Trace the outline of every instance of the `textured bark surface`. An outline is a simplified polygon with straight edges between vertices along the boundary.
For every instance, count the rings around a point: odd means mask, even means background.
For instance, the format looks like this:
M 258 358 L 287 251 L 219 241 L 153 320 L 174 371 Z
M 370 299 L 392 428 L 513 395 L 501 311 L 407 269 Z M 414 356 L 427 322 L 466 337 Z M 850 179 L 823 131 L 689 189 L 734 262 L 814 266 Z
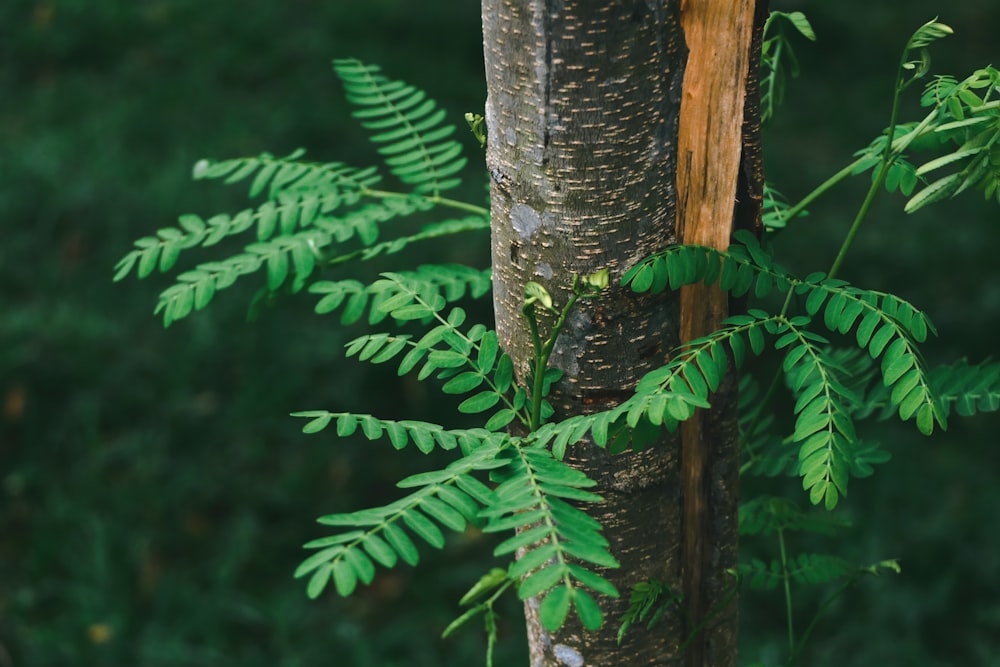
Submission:
M 622 273 L 643 257 L 680 239 L 676 234 L 677 132 L 686 49 L 680 23 L 680 0 L 482 0 L 487 88 L 486 120 L 488 132 L 487 165 L 491 173 L 493 282 L 496 323 L 502 347 L 512 356 L 522 382 L 531 362 L 530 337 L 520 310 L 526 281 L 543 283 L 558 305 L 565 303 L 573 277 L 608 267 L 612 286 L 596 301 L 581 301 L 559 339 L 551 363 L 565 371 L 553 401 L 560 417 L 609 409 L 629 396 L 640 376 L 663 364 L 679 340 L 679 307 L 676 295 L 638 296 L 617 286 Z M 572 447 L 567 458 L 599 483 L 605 503 L 586 510 L 601 522 L 622 568 L 604 573 L 623 594 L 619 600 L 599 599 L 608 619 L 601 631 L 584 633 L 573 616 L 559 633 L 547 633 L 537 620 L 537 599 L 526 602 L 532 667 L 680 665 L 684 659 L 681 646 L 690 632 L 676 609 L 651 631 L 637 624 L 619 647 L 615 637 L 632 585 L 654 578 L 682 591 L 682 502 L 679 444 L 671 440 L 640 453 L 613 456 L 586 443 Z M 736 451 L 732 420 L 718 424 L 730 450 Z M 724 223 L 728 242 L 733 212 L 733 194 L 729 195 Z M 739 468 L 734 460 L 727 474 Z
M 613 287 L 598 301 L 583 302 L 570 319 L 553 355 L 553 363 L 566 372 L 556 400 L 561 416 L 608 409 L 628 396 L 640 375 L 664 363 L 666 352 L 677 343 L 677 309 L 672 296 L 639 298 L 616 285 L 625 270 L 644 256 L 674 241 L 676 128 L 684 53 L 675 4 L 630 1 L 485 0 L 483 10 L 488 96 L 486 111 L 488 133 L 487 163 L 492 177 L 494 295 L 498 334 L 523 379 L 531 356 L 527 327 L 520 313 L 524 283 L 532 279 L 546 286 L 559 304 L 565 302 L 573 274 L 587 274 L 607 266 Z M 538 623 L 535 599 L 526 603 L 532 666 L 635 665 L 669 664 L 678 654 L 679 618 L 675 614 L 648 634 L 641 626 L 628 634 L 622 647 L 616 642 L 617 623 L 627 606 L 628 591 L 635 583 L 654 578 L 680 586 L 676 553 L 680 520 L 677 448 L 665 445 L 637 454 L 612 457 L 594 446 L 574 447 L 569 458 L 595 480 L 606 501 L 591 513 L 601 521 L 621 568 L 607 573 L 624 596 L 618 600 L 600 599 L 609 620 L 599 632 L 584 634 L 572 615 L 565 629 L 551 636 Z

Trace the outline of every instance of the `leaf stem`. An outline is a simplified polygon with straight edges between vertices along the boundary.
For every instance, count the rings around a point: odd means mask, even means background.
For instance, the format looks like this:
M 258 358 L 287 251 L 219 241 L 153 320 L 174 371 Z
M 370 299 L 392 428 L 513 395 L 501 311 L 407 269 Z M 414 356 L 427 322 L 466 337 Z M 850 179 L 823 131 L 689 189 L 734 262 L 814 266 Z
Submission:
M 432 205 L 445 207 L 470 212 L 483 217 L 488 217 L 490 213 L 489 209 L 484 207 L 467 202 L 448 198 L 437 195 L 415 195 L 411 193 L 406 193 L 391 191 L 375 190 L 364 188 L 360 194 L 379 199 L 406 199 L 417 198 L 425 201 Z
M 545 365 L 541 360 L 541 352 L 542 346 L 536 317 L 533 306 L 524 308 L 524 313 L 529 323 L 529 327 L 532 339 L 532 348 L 535 352 L 535 363 L 533 371 L 533 384 L 531 396 L 532 405 L 529 414 L 528 426 L 529 432 L 535 432 L 540 426 L 541 394 L 544 385 L 543 380 Z
M 904 65 L 910 49 L 905 49 L 901 58 L 894 85 L 894 92 L 885 146 L 875 176 L 859 210 L 837 255 L 828 273 L 829 278 L 835 277 L 847 254 L 876 196 L 883 185 L 887 176 L 890 162 L 893 155 L 893 142 L 895 133 L 901 95 L 904 88 L 903 81 Z
M 794 660 L 796 647 L 793 620 L 792 607 L 792 601 L 790 587 L 790 577 L 783 529 L 778 528 L 777 533 L 780 552 L 781 568 L 784 587 L 784 592 L 786 611 L 790 661 Z M 788 664 L 795 664 L 791 662 Z
M 487 658 L 486 663 L 487 667 L 493 667 L 493 660 L 497 638 L 496 614 L 493 608 L 494 604 L 501 596 L 514 582 L 511 578 L 502 585 L 484 602 L 480 604 L 484 607 L 484 624 L 487 635 Z
M 538 330 L 538 326 L 533 304 L 523 310 L 528 319 L 532 337 L 533 348 L 535 352 L 535 364 L 533 376 L 533 383 L 531 399 L 532 403 L 529 424 L 529 430 L 534 431 L 541 427 L 541 409 L 544 396 L 544 376 L 557 339 L 574 305 L 580 297 L 574 283 L 574 291 L 560 313 L 547 339 L 542 343 Z
M 815 200 L 846 178 L 851 175 L 856 168 L 861 164 L 864 158 L 859 158 L 831 176 L 796 204 L 785 211 L 785 220 L 792 220 L 804 210 Z
M 794 665 L 821 617 L 837 598 L 839 598 L 858 578 L 856 574 L 843 584 L 832 594 L 828 597 L 814 615 L 798 643 L 794 648 L 790 655 L 788 665 Z
M 490 216 L 490 209 L 462 201 L 443 197 L 436 195 L 431 197 L 427 197 L 427 200 L 435 204 L 455 209 L 467 211 L 481 216 L 485 218 Z
M 854 173 L 857 168 L 865 161 L 867 156 L 861 156 L 831 176 L 797 203 L 786 210 L 784 220 L 790 221 L 800 214 L 803 210 L 819 197 Z M 891 155 L 895 157 L 908 147 L 910 143 L 926 133 L 929 127 L 937 116 L 937 111 L 933 110 L 921 122 L 904 135 L 893 140 L 887 141 L 887 146 L 891 146 Z

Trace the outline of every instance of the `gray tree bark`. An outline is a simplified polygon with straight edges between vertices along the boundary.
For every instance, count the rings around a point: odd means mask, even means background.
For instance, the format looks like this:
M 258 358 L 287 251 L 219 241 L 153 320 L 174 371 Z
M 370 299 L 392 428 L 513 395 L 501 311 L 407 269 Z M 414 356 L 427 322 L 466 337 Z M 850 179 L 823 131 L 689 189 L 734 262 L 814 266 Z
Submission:
M 488 132 L 487 163 L 491 176 L 493 285 L 497 332 L 523 383 L 532 357 L 530 336 L 521 311 L 525 282 L 543 283 L 558 305 L 566 302 L 573 277 L 609 268 L 612 286 L 596 301 L 580 301 L 559 339 L 551 362 L 565 372 L 553 399 L 559 418 L 609 409 L 628 397 L 641 375 L 668 362 L 668 353 L 680 343 L 680 305 L 676 295 L 640 296 L 618 286 L 622 274 L 644 256 L 680 240 L 677 230 L 678 128 L 688 52 L 681 26 L 681 0 L 482 0 L 487 89 L 486 120 Z M 718 439 L 723 459 L 703 462 L 714 509 L 709 528 L 724 538 L 706 538 L 711 560 L 698 589 L 706 592 L 694 619 L 674 605 L 656 627 L 633 626 L 620 647 L 615 636 L 632 586 L 654 578 L 687 595 L 684 540 L 685 518 L 679 438 L 670 438 L 644 451 L 614 456 L 587 442 L 572 447 L 566 458 L 596 481 L 605 503 L 585 509 L 601 522 L 621 569 L 604 572 L 623 595 L 620 599 L 600 598 L 607 620 L 598 632 L 585 632 L 572 614 L 562 630 L 549 634 L 537 619 L 537 599 L 525 602 L 532 667 L 663 665 L 706 665 L 735 665 L 735 604 L 720 604 L 733 583 L 723 572 L 735 564 L 735 473 L 739 464 L 732 411 L 711 414 L 701 437 Z M 693 654 L 682 647 L 693 634 L 700 649 Z M 719 220 L 730 231 L 733 220 Z M 698 200 L 684 196 L 688 208 Z

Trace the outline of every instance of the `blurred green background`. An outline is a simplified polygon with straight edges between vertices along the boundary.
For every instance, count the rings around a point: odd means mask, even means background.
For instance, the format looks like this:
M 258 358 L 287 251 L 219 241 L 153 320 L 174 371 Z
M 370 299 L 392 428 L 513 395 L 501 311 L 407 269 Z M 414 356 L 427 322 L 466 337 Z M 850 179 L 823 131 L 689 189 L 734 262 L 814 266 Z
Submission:
M 206 311 L 164 330 L 150 314 L 164 279 L 111 283 L 112 267 L 138 237 L 171 223 L 180 213 L 232 211 L 245 207 L 245 190 L 189 181 L 194 161 L 307 148 L 312 158 L 370 165 L 374 155 L 352 122 L 329 64 L 333 57 L 357 57 L 426 89 L 461 123 L 462 112 L 482 109 L 484 90 L 478 4 L 440 0 L 295 1 L 262 3 L 136 0 L 11 2 L 0 4 L 0 598 L 0 666 L 139 665 L 146 667 L 288 665 L 414 666 L 482 664 L 483 638 L 475 629 L 443 642 L 438 638 L 466 587 L 488 566 L 489 545 L 474 537 L 454 541 L 434 563 L 385 573 L 348 601 L 330 594 L 311 602 L 290 575 L 302 558 L 301 543 L 324 534 L 314 517 L 391 500 L 394 479 L 434 464 L 421 455 L 399 456 L 387 447 L 301 434 L 292 410 L 326 408 L 445 419 L 433 393 L 342 360 L 342 342 L 356 334 L 313 314 L 309 295 L 285 299 L 248 325 L 245 310 L 256 284 L 227 291 Z M 904 574 L 864 582 L 834 607 L 806 658 L 813 665 L 1000 665 L 1000 493 L 995 485 L 999 419 L 990 415 L 955 423 L 947 433 L 921 440 L 912 428 L 879 427 L 895 458 L 872 479 L 853 483 L 844 511 L 857 523 L 842 544 L 822 546 L 861 561 L 900 556 Z M 997 60 L 1000 7 L 993 1 L 773 3 L 810 13 L 820 44 L 798 43 L 804 76 L 789 85 L 789 102 L 767 134 L 768 177 L 793 200 L 846 162 L 884 126 L 898 50 L 915 27 L 936 14 L 958 34 L 934 48 L 936 71 L 960 75 Z M 994 355 L 1000 318 L 997 210 L 970 197 L 905 218 L 900 200 L 884 197 L 843 275 L 857 284 L 898 291 L 931 314 L 942 334 L 929 353 L 933 361 Z M 867 185 L 864 178 L 835 190 L 807 219 L 808 233 L 783 237 L 778 247 L 792 268 L 825 268 Z M 744 596 L 744 659 L 778 660 L 783 643 L 780 599 L 768 593 Z M 525 664 L 523 633 L 515 606 L 509 606 L 497 665 Z M 481 262 L 483 250 L 457 246 L 442 253 Z M 467 196 L 479 198 L 481 183 L 473 182 Z M 807 593 L 802 612 L 817 602 Z

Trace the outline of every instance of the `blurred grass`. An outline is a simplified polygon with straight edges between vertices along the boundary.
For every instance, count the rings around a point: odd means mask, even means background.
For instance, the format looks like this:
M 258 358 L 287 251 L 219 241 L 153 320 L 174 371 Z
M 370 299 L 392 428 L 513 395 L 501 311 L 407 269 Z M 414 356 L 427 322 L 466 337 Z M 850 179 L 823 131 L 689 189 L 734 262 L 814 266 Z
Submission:
M 303 555 L 298 545 L 322 534 L 313 517 L 384 501 L 404 472 L 430 466 L 421 455 L 402 457 L 382 446 L 302 436 L 289 411 L 316 408 L 374 410 L 377 403 L 410 416 L 439 414 L 434 396 L 410 383 L 393 390 L 384 376 L 340 358 L 345 333 L 333 319 L 312 317 L 309 296 L 287 299 L 246 325 L 245 308 L 253 287 L 225 292 L 207 311 L 164 330 L 150 314 L 163 280 L 110 282 L 113 264 L 135 240 L 187 211 L 208 214 L 245 206 L 242 190 L 189 182 L 194 161 L 306 147 L 315 159 L 371 164 L 373 154 L 349 117 L 328 62 L 335 57 L 357 56 L 425 89 L 455 115 L 481 108 L 484 95 L 478 5 L 440 0 L 245 4 L 189 0 L 12 2 L 0 7 L 0 188 L 0 579 L 0 667 L 76 665 L 310 665 L 405 666 L 481 664 L 482 638 L 474 630 L 442 643 L 436 637 L 455 614 L 455 602 L 486 564 L 467 557 L 490 551 L 476 539 L 455 542 L 434 567 L 398 568 L 345 602 L 331 594 L 311 603 L 290 575 Z M 865 582 L 820 626 L 809 665 L 998 665 L 1000 627 L 997 505 L 1000 500 L 990 473 L 998 467 L 996 418 L 977 418 L 924 442 L 908 429 L 885 431 L 896 458 L 871 480 L 853 483 L 848 505 L 859 525 L 841 548 L 863 560 L 902 555 L 904 575 Z M 938 70 L 961 74 L 995 59 L 999 9 L 988 0 L 957 5 L 842 3 L 773 3 L 810 12 L 821 42 L 800 48 L 804 76 L 789 86 L 789 103 L 769 132 L 768 167 L 772 179 L 790 197 L 803 194 L 882 128 L 898 50 L 912 29 L 937 13 L 958 32 L 934 50 Z M 898 289 L 932 314 L 943 334 L 934 356 L 945 360 L 966 349 L 974 360 L 992 354 L 1000 321 L 1000 284 L 994 253 L 997 211 L 965 200 L 907 219 L 899 202 L 882 202 L 843 275 L 862 285 Z M 783 244 L 793 265 L 826 266 L 865 183 L 838 188 L 830 208 L 814 211 L 810 240 Z M 743 654 L 749 659 L 781 648 L 780 600 L 747 595 Z M 523 634 L 516 607 L 510 609 L 497 665 L 524 664 Z

